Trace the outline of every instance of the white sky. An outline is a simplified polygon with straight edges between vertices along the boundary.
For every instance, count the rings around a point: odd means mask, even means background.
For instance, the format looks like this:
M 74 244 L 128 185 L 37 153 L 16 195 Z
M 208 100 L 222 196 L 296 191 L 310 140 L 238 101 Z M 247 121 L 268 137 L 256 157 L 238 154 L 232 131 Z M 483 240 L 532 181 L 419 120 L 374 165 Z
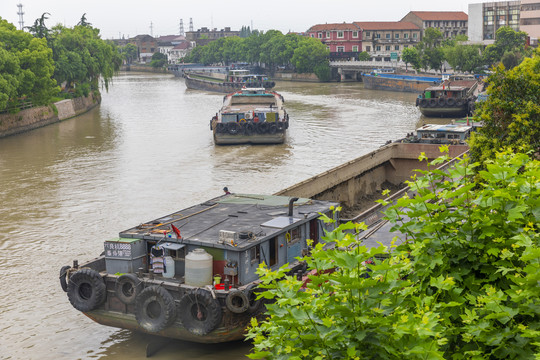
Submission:
M 46 24 L 49 28 L 58 23 L 71 27 L 77 24 L 84 12 L 88 22 L 101 30 L 102 39 L 118 38 L 120 35 L 132 37 L 139 34 L 151 34 L 150 26 L 152 22 L 154 36 L 178 34 L 180 19 L 183 20 L 185 32 L 189 30 L 190 17 L 193 19 L 194 30 L 204 27 L 221 29 L 227 26 L 234 30 L 253 24 L 254 29 L 265 30 L 276 29 L 285 33 L 289 31 L 301 32 L 316 24 L 361 21 L 398 21 L 410 11 L 463 11 L 468 14 L 468 4 L 484 2 L 481 0 L 472 1 L 460 0 L 382 0 L 376 1 L 354 0 L 222 0 L 145 0 L 141 1 L 109 0 L 92 0 L 88 1 L 72 0 L 0 0 L 0 16 L 19 28 L 18 4 L 23 3 L 24 25 L 29 26 L 46 11 L 51 14 Z

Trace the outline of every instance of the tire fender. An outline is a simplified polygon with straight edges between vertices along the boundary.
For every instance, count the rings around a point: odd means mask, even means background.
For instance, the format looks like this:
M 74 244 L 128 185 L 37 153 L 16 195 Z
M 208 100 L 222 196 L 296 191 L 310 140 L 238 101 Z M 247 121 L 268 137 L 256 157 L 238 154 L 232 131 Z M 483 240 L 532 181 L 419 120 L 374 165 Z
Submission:
M 115 288 L 115 293 L 118 298 L 125 304 L 131 304 L 135 303 L 137 297 L 143 289 L 143 283 L 136 275 L 132 273 L 122 275 L 116 279 Z
M 226 300 L 226 305 L 228 310 L 234 313 L 238 314 L 243 313 L 248 310 L 249 304 L 249 300 L 247 296 L 243 291 L 235 289 L 230 291 L 227 295 Z
M 60 273 L 59 278 L 61 287 L 64 292 L 67 292 L 68 285 L 67 284 L 67 276 L 68 270 L 72 267 L 68 266 L 64 266 L 60 269 Z
M 79 311 L 86 312 L 93 310 L 104 302 L 106 298 L 106 287 L 102 277 L 97 271 L 89 268 L 83 268 L 71 275 L 67 288 L 68 299 L 73 306 Z
M 185 329 L 191 333 L 200 336 L 206 335 L 212 331 L 221 323 L 222 317 L 222 311 L 221 306 L 218 300 L 213 298 L 210 292 L 199 288 L 194 291 L 184 294 L 180 300 L 179 307 L 181 310 L 179 316 Z
M 164 288 L 159 286 L 151 286 L 144 289 L 139 295 L 136 300 L 136 309 L 135 313 L 138 324 L 147 332 L 154 333 L 161 331 L 172 324 L 176 318 L 176 307 L 173 296 Z

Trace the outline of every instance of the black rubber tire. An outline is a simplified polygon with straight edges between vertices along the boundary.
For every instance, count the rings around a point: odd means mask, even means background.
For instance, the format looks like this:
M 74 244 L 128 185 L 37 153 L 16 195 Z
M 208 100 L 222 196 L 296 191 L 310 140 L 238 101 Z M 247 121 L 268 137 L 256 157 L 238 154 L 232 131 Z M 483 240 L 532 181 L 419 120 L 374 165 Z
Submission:
M 274 122 L 273 124 L 270 124 L 268 128 L 268 133 L 271 134 L 275 134 L 277 131 L 277 126 Z
M 249 306 L 249 301 L 247 295 L 243 291 L 234 289 L 230 291 L 227 295 L 226 299 L 226 303 L 227 309 L 234 313 L 239 314 L 243 313 L 248 310 Z
M 429 100 L 429 106 L 432 107 L 436 107 L 437 103 L 436 99 L 433 99 L 433 98 Z
M 239 124 L 235 122 L 232 122 L 227 124 L 227 129 L 228 133 L 232 135 L 236 135 L 238 134 L 240 130 L 240 126 Z
M 64 266 L 60 269 L 60 273 L 59 278 L 61 287 L 64 292 L 67 292 L 68 285 L 67 284 L 67 271 L 72 267 L 68 266 Z
M 277 131 L 282 132 L 286 129 L 286 123 L 284 122 L 279 122 L 275 125 L 277 126 Z
M 263 122 L 258 124 L 258 131 L 260 134 L 264 134 L 267 133 L 269 125 L 269 123 Z
M 440 107 L 444 107 L 446 105 L 446 101 L 445 98 L 439 98 L 437 101 L 438 106 Z
M 143 283 L 136 275 L 132 273 L 122 275 L 116 279 L 115 288 L 115 292 L 117 297 L 125 304 L 131 304 L 135 303 L 138 295 L 142 292 L 143 288 Z
M 159 286 L 151 286 L 144 289 L 139 295 L 136 300 L 136 309 L 135 313 L 138 324 L 147 332 L 154 333 L 161 331 L 172 324 L 176 318 L 176 307 L 173 296 L 164 288 Z
M 246 123 L 244 127 L 244 134 L 246 135 L 250 135 L 255 131 L 255 127 L 254 123 Z
M 448 106 L 452 107 L 455 106 L 455 102 L 456 103 L 454 98 L 448 98 L 446 102 Z
M 423 107 L 427 107 L 428 103 L 428 100 L 424 98 L 425 99 L 421 99 L 420 102 L 420 106 Z
M 257 294 L 258 290 L 256 285 L 252 284 L 246 288 L 245 292 L 248 299 L 248 309 L 249 313 L 254 314 L 258 312 L 261 306 L 263 298 L 257 299 Z
M 84 268 L 71 275 L 67 288 L 68 298 L 73 307 L 82 312 L 87 312 L 93 310 L 104 302 L 106 298 L 106 287 L 102 277 L 97 271 L 88 268 Z
M 183 310 L 179 315 L 185 329 L 191 333 L 200 336 L 206 335 L 212 331 L 221 323 L 222 315 L 222 310 L 218 300 L 213 298 L 209 291 L 201 289 L 197 289 L 194 291 L 186 294 L 180 299 L 179 308 Z
M 226 124 L 224 123 L 217 123 L 216 126 L 216 132 L 219 133 L 223 133 L 227 131 L 226 128 Z

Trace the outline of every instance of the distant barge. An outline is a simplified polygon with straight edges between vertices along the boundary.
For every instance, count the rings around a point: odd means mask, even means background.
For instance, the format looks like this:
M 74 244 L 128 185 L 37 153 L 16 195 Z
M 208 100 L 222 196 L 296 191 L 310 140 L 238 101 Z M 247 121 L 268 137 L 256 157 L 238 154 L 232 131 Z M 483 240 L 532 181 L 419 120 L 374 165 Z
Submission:
M 366 89 L 395 91 L 421 93 L 428 87 L 440 83 L 442 77 L 422 76 L 417 76 L 389 73 L 367 73 L 362 75 L 362 80 Z

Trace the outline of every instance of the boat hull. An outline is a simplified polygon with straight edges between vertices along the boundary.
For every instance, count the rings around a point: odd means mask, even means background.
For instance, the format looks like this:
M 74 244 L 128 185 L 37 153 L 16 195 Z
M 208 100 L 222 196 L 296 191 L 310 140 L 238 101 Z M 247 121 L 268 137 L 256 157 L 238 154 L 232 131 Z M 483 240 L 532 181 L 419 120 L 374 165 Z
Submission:
M 419 106 L 419 109 L 422 114 L 427 117 L 463 117 L 468 115 L 468 105 L 464 105 L 459 107 L 423 107 Z
M 362 80 L 366 89 L 375 90 L 380 90 L 406 92 L 421 93 L 428 87 L 431 86 L 439 82 L 436 78 L 429 78 L 423 79 L 422 77 L 404 76 L 395 75 L 392 77 L 388 77 L 388 75 L 383 75 L 375 76 L 366 74 L 362 76 Z
M 227 145 L 250 144 L 280 144 L 284 143 L 285 139 L 285 133 L 268 134 L 238 135 L 222 134 L 214 133 L 214 143 L 218 145 Z
M 199 90 L 222 93 L 232 93 L 242 89 L 247 84 L 241 83 L 223 82 L 208 80 L 192 77 L 186 74 L 185 77 L 185 84 L 188 89 Z M 274 82 L 266 81 L 262 85 L 267 89 L 273 88 L 275 84 Z

